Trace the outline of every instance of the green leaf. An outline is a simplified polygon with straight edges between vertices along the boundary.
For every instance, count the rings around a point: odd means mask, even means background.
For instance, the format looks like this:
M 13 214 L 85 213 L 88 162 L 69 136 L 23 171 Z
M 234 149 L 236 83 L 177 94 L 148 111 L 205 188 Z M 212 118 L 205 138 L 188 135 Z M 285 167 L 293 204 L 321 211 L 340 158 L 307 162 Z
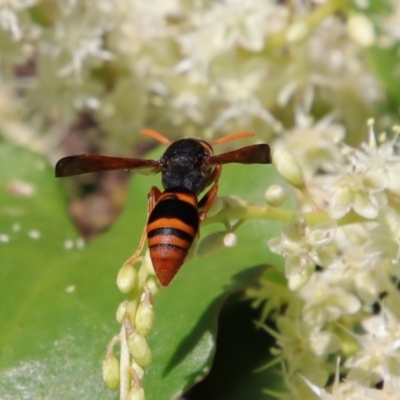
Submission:
M 389 48 L 383 48 L 376 46 L 369 48 L 366 52 L 369 63 L 375 75 L 380 82 L 393 104 L 393 108 L 397 111 L 398 106 L 400 103 L 400 89 L 398 83 L 398 53 L 399 49 L 398 46 L 393 46 Z
M 0 311 L 0 399 L 28 399 L 35 398 L 58 399 L 113 399 L 118 396 L 104 387 L 101 376 L 101 364 L 108 341 L 120 330 L 115 318 L 115 310 L 124 297 L 116 288 L 115 281 L 118 270 L 123 263 L 135 250 L 146 221 L 147 193 L 152 185 L 159 185 L 159 177 L 136 176 L 130 188 L 126 209 L 111 230 L 80 250 L 77 233 L 67 215 L 62 180 L 55 180 L 53 170 L 39 156 L 3 143 L 0 148 L 0 285 L 2 304 Z M 144 385 L 148 399 L 171 399 L 184 391 L 210 368 L 215 349 L 216 323 L 218 313 L 227 296 L 257 279 L 267 264 L 281 265 L 281 259 L 268 251 L 266 244 L 268 238 L 278 234 L 280 228 L 277 222 L 256 220 L 245 223 L 238 231 L 238 245 L 233 249 L 226 249 L 217 255 L 201 259 L 196 257 L 185 265 L 169 287 L 162 290 L 155 302 L 156 326 L 149 340 L 153 353 L 153 363 L 146 372 Z M 268 184 L 280 182 L 272 166 L 229 166 L 224 168 L 221 180 L 220 195 L 233 194 L 250 201 L 264 203 L 263 194 Z M 203 237 L 216 227 L 208 227 L 200 233 Z
M 285 392 L 284 384 L 280 371 L 276 371 L 272 368 L 262 368 L 274 359 L 269 349 L 275 345 L 275 339 L 263 329 L 257 328 L 255 323 L 260 317 L 260 310 L 252 308 L 249 301 L 244 299 L 243 293 L 236 293 L 229 297 L 218 319 L 219 327 L 217 341 L 217 349 L 211 370 L 204 380 L 194 386 L 190 392 L 188 398 L 214 400 L 224 399 L 235 400 L 251 399 L 256 400 L 276 400 L 276 397 L 267 396 L 263 391 L 267 386 L 271 390 Z
M 92 250 L 90 245 L 85 251 L 77 249 L 76 242 L 78 235 L 66 212 L 66 204 L 60 180 L 55 180 L 53 170 L 42 158 L 27 151 L 2 143 L 0 151 L 0 239 L 0 289 L 2 304 L 0 308 L 0 399 L 39 399 L 114 398 L 103 387 L 100 364 L 105 344 L 113 331 L 110 323 L 118 297 L 112 285 L 114 273 L 106 271 L 108 279 L 104 275 L 106 264 L 96 265 L 99 257 L 91 258 Z M 112 286 L 104 296 L 105 285 Z

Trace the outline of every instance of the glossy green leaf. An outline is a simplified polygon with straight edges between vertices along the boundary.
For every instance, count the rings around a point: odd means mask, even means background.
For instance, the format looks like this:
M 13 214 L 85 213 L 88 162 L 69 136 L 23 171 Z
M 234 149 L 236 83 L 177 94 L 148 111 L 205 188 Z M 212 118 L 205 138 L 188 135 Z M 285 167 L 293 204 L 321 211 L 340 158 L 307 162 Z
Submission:
M 114 285 L 118 269 L 136 248 L 146 220 L 147 193 L 152 185 L 159 185 L 159 177 L 136 176 L 130 188 L 126 209 L 111 230 L 81 250 L 78 236 L 67 214 L 62 181 L 54 178 L 53 170 L 40 157 L 9 145 L 1 145 L 0 150 L 0 284 L 2 305 L 0 309 L 0 399 L 30 399 L 35 398 L 58 399 L 113 399 L 118 397 L 103 386 L 101 375 L 101 364 L 107 343 L 119 328 L 114 316 L 118 303 L 124 299 Z M 170 286 L 162 290 L 155 303 L 156 315 L 156 326 L 149 339 L 153 354 L 153 363 L 146 373 L 144 384 L 148 400 L 173 399 L 189 387 L 210 368 L 215 348 L 216 322 L 219 311 L 227 296 L 257 279 L 268 263 L 280 265 L 280 258 L 270 254 L 266 245 L 268 238 L 278 234 L 279 223 L 258 220 L 246 222 L 238 231 L 239 243 L 234 249 L 225 249 L 217 255 L 200 259 L 196 257 L 185 265 Z M 221 194 L 234 194 L 250 201 L 262 203 L 265 187 L 279 180 L 272 166 L 230 166 L 224 168 L 220 190 Z M 203 237 L 218 226 L 202 230 Z

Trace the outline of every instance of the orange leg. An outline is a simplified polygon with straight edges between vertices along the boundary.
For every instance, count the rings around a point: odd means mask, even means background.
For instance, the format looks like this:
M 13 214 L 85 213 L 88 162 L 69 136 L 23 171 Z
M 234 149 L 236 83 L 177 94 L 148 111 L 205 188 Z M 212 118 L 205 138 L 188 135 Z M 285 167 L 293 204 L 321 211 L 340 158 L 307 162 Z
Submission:
M 199 217 L 200 221 L 204 220 L 206 217 L 207 213 L 215 200 L 218 190 L 218 183 L 222 170 L 222 165 L 217 165 L 219 166 L 216 166 L 213 172 L 211 180 L 215 182 L 214 183 L 210 189 L 199 202 L 199 207 L 201 211 L 199 213 Z
M 148 196 L 148 201 L 147 218 L 148 218 L 155 206 L 161 194 L 160 190 L 157 187 L 153 186 L 150 191 L 150 192 Z M 147 228 L 147 224 L 146 224 L 142 233 L 138 248 L 137 249 L 133 255 L 124 263 L 126 264 L 130 264 L 134 262 L 139 256 L 143 249 L 146 238 Z

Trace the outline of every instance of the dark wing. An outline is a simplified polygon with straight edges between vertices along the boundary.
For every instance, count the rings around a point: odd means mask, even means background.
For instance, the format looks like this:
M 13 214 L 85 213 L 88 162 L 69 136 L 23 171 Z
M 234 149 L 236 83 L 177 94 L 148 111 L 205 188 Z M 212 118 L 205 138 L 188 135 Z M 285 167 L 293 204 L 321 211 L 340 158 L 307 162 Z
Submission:
M 272 162 L 271 157 L 270 149 L 269 145 L 265 144 L 259 144 L 255 145 L 248 146 L 229 152 L 218 155 L 213 155 L 204 160 L 204 165 L 218 165 L 230 163 L 255 164 L 267 164 Z
M 55 177 L 65 177 L 95 172 L 111 170 L 122 170 L 135 169 L 137 172 L 146 174 L 157 173 L 163 169 L 163 164 L 157 160 L 147 160 L 128 158 L 113 157 L 97 155 L 89 155 L 84 154 L 80 155 L 76 155 L 63 158 L 58 161 L 55 167 Z

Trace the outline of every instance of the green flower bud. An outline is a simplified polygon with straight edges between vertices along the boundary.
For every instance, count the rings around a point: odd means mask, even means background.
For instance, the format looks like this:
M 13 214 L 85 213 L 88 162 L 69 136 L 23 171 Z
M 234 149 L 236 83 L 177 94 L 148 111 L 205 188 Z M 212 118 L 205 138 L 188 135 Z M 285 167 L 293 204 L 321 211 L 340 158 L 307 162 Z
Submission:
M 118 307 L 116 313 L 116 319 L 118 323 L 122 323 L 124 317 L 126 313 L 128 301 L 126 300 L 122 302 L 121 302 Z
M 129 335 L 128 340 L 128 347 L 131 354 L 137 363 L 142 367 L 146 367 L 150 365 L 152 361 L 152 356 L 150 348 L 145 337 L 135 330 L 133 333 Z
M 120 382 L 120 375 L 119 362 L 117 358 L 116 358 L 114 354 L 110 353 L 106 357 L 103 361 L 103 367 L 102 365 L 103 375 L 103 379 L 108 388 L 115 391 L 118 387 Z
M 232 196 L 225 196 L 220 198 L 223 202 L 225 208 L 232 208 L 236 207 L 240 208 L 241 207 L 247 207 L 248 204 L 250 204 L 246 201 L 236 196 L 230 195 Z
M 140 380 L 143 379 L 144 375 L 144 369 L 141 367 L 133 360 L 131 364 L 132 369 L 136 374 L 137 376 Z
M 146 336 L 150 333 L 154 325 L 155 313 L 154 308 L 149 299 L 145 299 L 139 306 L 137 310 L 136 315 L 135 325 L 137 330 L 141 335 Z
M 145 395 L 144 391 L 142 387 L 133 387 L 130 391 L 128 395 L 128 400 L 145 400 Z
M 150 292 L 153 297 L 158 293 L 160 288 L 160 284 L 159 284 L 158 280 L 157 280 L 153 278 L 149 278 L 147 281 L 147 288 L 148 288 Z
M 137 307 L 137 302 L 135 301 L 127 301 L 126 312 L 126 314 L 125 314 L 131 326 L 134 326 L 136 313 Z
M 155 275 L 155 273 L 151 258 L 150 259 L 150 254 L 149 250 L 147 250 L 144 257 L 143 264 L 143 265 L 147 270 L 150 275 Z
M 133 266 L 126 264 L 121 267 L 118 273 L 117 280 L 116 282 L 119 289 L 122 293 L 129 293 L 134 287 L 137 281 L 137 272 L 136 270 Z

